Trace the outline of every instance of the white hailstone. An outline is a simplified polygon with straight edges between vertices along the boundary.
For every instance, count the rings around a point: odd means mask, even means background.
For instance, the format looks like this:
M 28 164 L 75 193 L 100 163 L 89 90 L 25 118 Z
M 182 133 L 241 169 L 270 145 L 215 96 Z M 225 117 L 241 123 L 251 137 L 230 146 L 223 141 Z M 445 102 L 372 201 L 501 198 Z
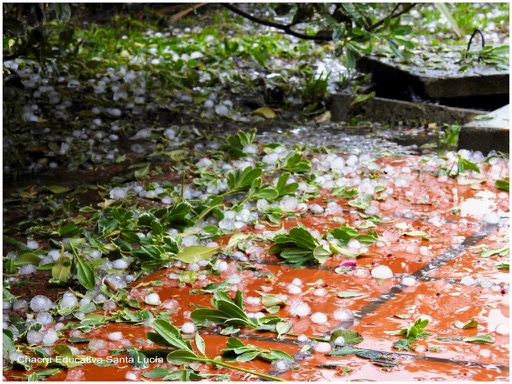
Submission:
M 315 348 L 314 348 L 316 352 L 325 353 L 330 351 L 331 349 L 331 344 L 327 342 L 318 342 L 315 346 Z
M 352 311 L 348 309 L 344 308 L 340 308 L 342 309 L 337 309 L 333 314 L 335 319 L 341 322 L 350 322 L 354 320 L 354 315 Z
M 486 358 L 492 357 L 491 356 L 492 354 L 490 350 L 486 349 L 481 349 L 478 353 L 481 357 Z
M 113 261 L 112 265 L 114 269 L 123 269 L 127 268 L 128 264 L 128 262 L 124 259 L 120 258 L 122 259 L 117 259 Z
M 197 167 L 207 167 L 212 165 L 212 161 L 210 159 L 206 158 L 201 158 L 196 164 Z
M 134 139 L 142 139 L 149 138 L 152 134 L 152 129 L 150 128 L 145 128 L 140 130 L 131 138 Z
M 405 187 L 409 186 L 409 182 L 408 178 L 402 176 L 398 176 L 395 180 L 394 185 L 397 187 Z
M 342 207 L 335 202 L 330 202 L 327 204 L 326 213 L 329 215 L 340 215 L 344 212 L 343 211 Z
M 347 246 L 352 250 L 357 251 L 361 249 L 362 245 L 357 239 L 353 238 L 347 243 Z
M 302 334 L 297 337 L 297 341 L 301 342 L 302 343 L 309 341 L 309 339 L 307 335 L 303 334 Z
M 12 308 L 15 310 L 23 309 L 27 309 L 28 307 L 28 302 L 24 299 L 18 299 L 12 303 Z
M 61 307 L 64 308 L 71 308 L 77 305 L 78 305 L 78 300 L 76 296 L 71 292 L 66 292 L 63 296 L 62 300 L 61 301 Z
M 46 346 L 51 346 L 55 344 L 59 338 L 58 334 L 56 330 L 52 328 L 50 328 L 43 337 L 42 344 Z
M 299 202 L 298 201 L 294 196 L 284 196 L 281 200 L 279 204 L 280 208 L 284 211 L 292 211 L 296 210 L 297 207 Z
M 232 285 L 238 284 L 242 282 L 242 278 L 240 275 L 236 274 L 231 274 L 226 278 L 226 282 L 227 282 Z
M 247 144 L 249 145 L 245 145 L 242 150 L 244 152 L 242 153 L 253 154 L 257 154 L 258 152 L 258 146 L 255 144 Z
M 245 301 L 248 305 L 257 305 L 261 303 L 261 298 L 259 297 L 250 296 L 246 298 Z
M 272 371 L 278 373 L 284 373 L 288 371 L 291 367 L 293 363 L 288 360 L 282 359 L 278 360 L 271 363 Z
M 344 168 L 345 164 L 345 162 L 343 158 L 337 157 L 336 158 L 331 164 L 331 169 L 334 170 L 341 170 Z
M 90 258 L 94 260 L 96 260 L 100 258 L 101 256 L 101 252 L 98 250 L 92 250 L 89 254 Z
M 313 293 L 315 296 L 322 297 L 326 296 L 328 294 L 328 290 L 324 288 L 316 288 Z
M 289 308 L 289 312 L 293 315 L 301 317 L 305 317 L 310 315 L 311 314 L 311 310 L 310 306 L 306 303 L 302 301 L 293 301 Z
M 208 109 L 213 108 L 213 107 L 215 104 L 215 102 L 213 100 L 209 99 L 204 102 L 204 107 Z
M 195 245 L 198 243 L 198 239 L 197 236 L 193 235 L 187 235 L 189 236 L 185 236 L 182 241 L 182 245 L 186 247 L 189 246 Z
M 158 294 L 153 292 L 146 295 L 144 299 L 145 303 L 149 305 L 158 305 L 162 303 Z
M 126 198 L 127 194 L 127 188 L 119 187 L 114 187 L 110 192 L 110 198 L 114 200 L 118 200 L 121 199 Z
M 275 152 L 273 152 L 263 156 L 262 161 L 263 162 L 267 164 L 271 165 L 275 164 L 278 160 L 279 158 L 279 154 Z
M 200 270 L 200 266 L 196 263 L 192 263 L 187 266 L 187 270 L 193 271 L 197 271 L 196 272 Z
M 318 204 L 314 203 L 309 206 L 309 208 L 310 212 L 314 214 L 320 214 L 324 212 L 324 211 L 323 207 Z
M 377 279 L 385 279 L 392 278 L 393 274 L 392 270 L 388 267 L 383 265 L 380 265 L 372 269 L 371 273 L 372 277 L 376 278 Z
M 44 335 L 41 332 L 33 330 L 29 330 L 26 336 L 27 343 L 33 345 L 40 344 L 43 340 Z
M 509 330 L 510 324 L 507 322 L 503 322 L 505 323 L 501 323 L 496 326 L 495 332 L 500 335 L 509 335 Z
M 471 286 L 476 285 L 477 281 L 473 278 L 469 276 L 466 276 L 462 278 L 460 282 L 462 285 Z
M 302 292 L 302 289 L 298 286 L 294 284 L 290 284 L 288 287 L 288 291 L 289 293 L 294 295 L 299 294 Z
M 138 376 L 136 372 L 130 371 L 128 371 L 125 375 L 125 379 L 129 381 L 136 381 L 138 380 Z
M 52 301 L 47 297 L 42 295 L 37 295 L 31 299 L 30 303 L 30 307 L 33 312 L 40 312 L 45 311 L 45 312 L 49 311 L 52 305 Z
M 191 53 L 190 56 L 191 59 L 196 59 L 204 57 L 204 54 L 203 53 L 198 51 L 195 51 Z
M 112 332 L 107 335 L 107 338 L 112 341 L 118 341 L 123 339 L 123 337 L 124 337 L 122 332 Z
M 167 128 L 163 133 L 164 136 L 169 140 L 174 140 L 176 137 L 176 131 L 172 128 Z
M 221 273 L 227 270 L 228 269 L 228 265 L 226 261 L 221 260 L 217 260 L 214 265 L 214 269 L 218 270 L 216 271 L 220 273 Z
M 325 314 L 321 312 L 316 312 L 311 315 L 311 321 L 316 324 L 325 324 L 328 320 L 326 314 Z
M 114 117 L 120 117 L 122 115 L 122 111 L 120 109 L 116 108 L 110 108 L 106 110 L 107 114 L 108 114 Z
M 27 247 L 30 249 L 34 249 L 34 250 L 39 248 L 39 245 L 37 241 L 35 240 L 27 240 Z
M 223 104 L 219 105 L 218 104 L 215 108 L 215 111 L 218 115 L 223 116 L 228 116 L 229 114 L 229 110 L 227 106 Z
M 117 304 L 112 300 L 108 300 L 103 303 L 103 310 L 107 311 L 111 311 L 117 309 Z
M 54 322 L 53 318 L 49 312 L 39 312 L 36 318 L 37 322 L 44 325 L 51 324 Z
M 225 218 L 221 220 L 218 225 L 219 229 L 223 230 L 228 232 L 233 230 L 237 228 L 236 227 L 234 221 L 230 219 L 226 218 Z
M 88 348 L 91 352 L 95 352 L 101 350 L 103 350 L 107 348 L 107 343 L 105 340 L 97 338 L 94 338 L 89 341 Z
M 27 264 L 25 265 L 21 266 L 18 272 L 21 275 L 26 275 L 34 273 L 37 271 L 37 267 L 35 265 L 31 264 Z
M 485 223 L 493 225 L 499 223 L 500 217 L 497 213 L 493 212 L 488 212 L 484 214 L 482 218 Z
M 195 333 L 197 329 L 194 323 L 192 322 L 186 322 L 182 325 L 181 330 L 181 332 L 185 334 L 191 334 Z
M 405 276 L 407 277 L 403 277 L 402 281 L 401 279 L 401 284 L 405 286 L 412 286 L 416 284 L 416 279 L 412 276 Z
M 291 284 L 293 284 L 300 287 L 300 286 L 304 285 L 303 284 L 302 280 L 298 278 L 294 278 Z

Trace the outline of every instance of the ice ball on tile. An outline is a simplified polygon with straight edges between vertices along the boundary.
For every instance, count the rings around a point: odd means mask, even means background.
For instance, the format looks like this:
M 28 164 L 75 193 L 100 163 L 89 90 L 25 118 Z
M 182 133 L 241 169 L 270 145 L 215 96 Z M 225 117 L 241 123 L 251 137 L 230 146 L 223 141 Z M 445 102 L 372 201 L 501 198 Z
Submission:
M 144 301 L 145 299 L 145 303 L 149 305 L 157 305 L 161 304 L 160 296 L 156 293 L 153 292 L 146 295 Z
M 391 269 L 389 267 L 382 265 L 380 265 L 372 269 L 371 273 L 372 277 L 376 278 L 377 279 L 388 279 L 393 277 L 393 273 Z
M 49 311 L 52 305 L 52 301 L 47 297 L 42 295 L 37 295 L 31 299 L 30 303 L 30 307 L 32 311 L 37 312 L 45 311 Z
M 289 310 L 291 314 L 296 316 L 303 317 L 309 316 L 311 314 L 311 310 L 310 306 L 306 303 L 302 301 L 294 301 L 290 306 Z
M 327 323 L 328 320 L 327 315 L 321 312 L 316 312 L 311 315 L 311 321 L 316 324 L 323 324 Z
M 185 334 L 191 334 L 195 333 L 197 329 L 194 323 L 192 322 L 186 322 L 182 325 L 181 330 L 181 332 Z

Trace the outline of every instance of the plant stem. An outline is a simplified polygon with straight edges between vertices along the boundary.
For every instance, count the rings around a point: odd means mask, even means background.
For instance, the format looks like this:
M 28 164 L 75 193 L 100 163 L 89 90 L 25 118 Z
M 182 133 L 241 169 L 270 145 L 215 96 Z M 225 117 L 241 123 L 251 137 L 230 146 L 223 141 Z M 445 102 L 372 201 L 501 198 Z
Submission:
M 222 366 L 226 368 L 232 369 L 247 373 L 254 375 L 271 380 L 284 382 L 287 381 L 278 377 L 250 370 L 225 363 L 226 362 L 219 361 L 212 359 L 205 359 L 204 361 L 211 364 Z

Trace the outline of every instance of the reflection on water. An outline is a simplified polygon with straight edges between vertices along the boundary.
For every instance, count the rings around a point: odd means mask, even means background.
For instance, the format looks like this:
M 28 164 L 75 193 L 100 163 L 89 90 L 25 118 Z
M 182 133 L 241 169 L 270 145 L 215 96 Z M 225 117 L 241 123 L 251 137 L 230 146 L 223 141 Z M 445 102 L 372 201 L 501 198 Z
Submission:
M 292 128 L 284 129 L 280 127 L 271 128 L 263 132 L 259 131 L 260 142 L 265 143 L 271 143 L 276 142 L 291 145 L 299 144 L 300 145 L 307 144 L 309 148 L 323 147 L 338 153 L 351 154 L 359 155 L 365 153 L 369 153 L 377 155 L 388 153 L 395 155 L 416 154 L 420 153 L 418 146 L 425 142 L 425 138 L 415 135 L 404 135 L 404 132 L 396 130 L 387 130 L 383 131 L 370 128 L 346 128 L 334 125 L 329 125 L 325 126 L 303 126 Z M 398 141 L 403 142 L 404 145 L 397 144 Z

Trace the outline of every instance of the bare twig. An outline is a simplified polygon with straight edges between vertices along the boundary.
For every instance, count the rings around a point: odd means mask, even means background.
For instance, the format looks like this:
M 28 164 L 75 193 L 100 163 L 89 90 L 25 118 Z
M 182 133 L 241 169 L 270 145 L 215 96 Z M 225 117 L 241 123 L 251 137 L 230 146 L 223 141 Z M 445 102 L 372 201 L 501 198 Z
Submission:
M 265 19 L 260 18 L 252 15 L 244 11 L 236 6 L 232 4 L 226 3 L 222 3 L 223 6 L 235 13 L 245 18 L 257 23 L 275 28 L 283 31 L 291 35 L 303 39 L 308 40 L 325 41 L 329 41 L 333 39 L 329 36 L 319 35 L 308 35 L 295 31 L 291 28 L 293 24 L 289 24 L 287 25 L 278 23 Z
M 386 22 L 386 20 L 388 17 L 391 19 L 397 18 L 406 13 L 410 11 L 413 7 L 417 5 L 416 3 L 411 3 L 409 4 L 403 4 L 403 8 L 402 11 L 398 12 L 399 13 L 394 14 L 402 4 L 397 4 L 393 9 L 390 15 L 387 17 L 379 21 L 372 25 L 368 28 L 368 31 L 372 31 Z
M 170 17 L 170 20 L 175 21 L 179 19 L 184 16 L 193 11 L 195 11 L 199 8 L 209 3 L 200 3 L 189 7 L 182 11 L 175 14 Z

